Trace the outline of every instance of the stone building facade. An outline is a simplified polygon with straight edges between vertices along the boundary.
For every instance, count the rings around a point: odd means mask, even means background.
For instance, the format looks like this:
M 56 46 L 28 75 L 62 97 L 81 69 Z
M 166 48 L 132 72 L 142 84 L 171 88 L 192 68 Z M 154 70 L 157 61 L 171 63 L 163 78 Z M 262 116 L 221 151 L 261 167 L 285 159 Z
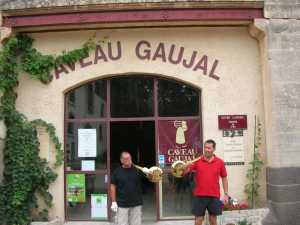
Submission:
M 270 211 L 263 221 L 263 225 L 296 225 L 300 224 L 300 67 L 298 60 L 300 56 L 300 0 L 294 0 L 225 0 L 196 1 L 180 0 L 152 1 L 148 0 L 136 1 L 123 0 L 119 1 L 105 0 L 56 0 L 52 1 L 36 0 L 25 1 L 21 0 L 0 1 L 2 13 L 1 40 L 4 40 L 15 32 L 26 32 L 32 35 L 37 41 L 37 47 L 47 53 L 55 53 L 61 50 L 63 46 L 54 47 L 57 32 L 62 32 L 59 38 L 64 45 L 64 38 L 72 38 L 72 32 L 76 33 L 80 30 L 85 30 L 82 38 L 74 39 L 75 44 L 67 46 L 71 48 L 89 36 L 89 30 L 104 30 L 105 35 L 110 35 L 114 38 L 126 37 L 129 41 L 134 40 L 139 40 L 139 33 L 128 28 L 136 28 L 145 29 L 143 38 L 151 37 L 152 43 L 158 43 L 160 39 L 167 41 L 165 27 L 173 28 L 180 27 L 182 33 L 186 27 L 192 46 L 202 47 L 212 55 L 217 55 L 221 61 L 228 63 L 227 67 L 221 67 L 219 72 L 227 75 L 228 80 L 234 82 L 235 78 L 244 66 L 250 65 L 251 68 L 245 68 L 245 77 L 239 82 L 249 82 L 251 89 L 245 91 L 245 101 L 236 99 L 251 116 L 257 113 L 263 118 L 264 126 L 264 151 L 266 172 L 263 176 L 263 190 L 262 197 L 266 191 L 267 205 Z M 174 68 L 160 64 L 152 64 L 144 70 L 135 60 L 130 71 L 124 64 L 131 66 L 129 59 L 122 63 L 104 68 L 101 76 L 106 77 L 112 71 L 117 74 L 127 73 L 131 71 L 141 71 L 146 73 L 163 74 L 167 77 L 185 81 L 194 86 L 203 88 L 204 96 L 218 99 L 213 90 L 217 85 L 205 80 L 193 77 L 193 74 L 182 69 Z M 219 134 L 204 121 L 213 120 L 217 114 L 239 112 L 237 108 L 212 106 L 208 103 L 203 103 L 203 122 L 204 137 L 215 136 Z M 33 114 L 34 108 L 26 108 L 26 94 L 33 96 L 25 85 L 33 85 L 27 80 L 23 78 L 20 89 L 25 95 L 18 103 L 18 108 L 31 118 L 46 115 L 54 124 L 62 124 L 61 118 L 55 120 L 54 115 L 47 114 L 47 110 L 37 110 L 37 114 Z M 89 67 L 89 78 L 79 78 L 80 71 L 75 71 L 72 78 L 63 77 L 56 84 L 62 93 L 78 85 L 79 81 L 83 84 L 87 79 L 94 80 L 96 72 L 99 68 Z M 229 47 L 217 46 L 211 52 L 206 45 L 195 45 L 199 36 L 201 41 L 220 39 L 221 46 L 229 43 Z M 233 42 L 240 43 L 241 52 L 232 52 L 232 57 L 237 59 L 227 61 L 228 55 L 218 53 L 234 49 Z M 171 39 L 175 44 L 188 46 L 189 41 L 183 41 L 183 36 L 176 38 L 176 30 L 171 30 Z M 0 131 L 0 147 L 4 146 L 5 128 L 2 124 Z M 250 133 L 246 135 L 245 145 L 250 146 L 253 137 Z M 227 96 L 233 93 L 224 93 L 224 98 L 216 101 L 219 105 L 225 104 Z M 63 142 L 63 125 L 58 125 L 58 134 Z M 232 180 L 233 188 L 237 193 L 242 192 L 241 188 L 236 188 L 239 184 Z M 63 211 L 63 206 L 54 206 L 53 218 L 56 212 Z M 241 63 L 241 68 L 235 71 L 229 67 L 234 64 Z M 38 87 L 42 97 L 49 96 L 42 87 Z M 64 171 L 58 171 L 61 175 L 57 182 L 63 185 L 63 177 Z M 245 173 L 233 169 L 229 169 L 234 175 L 240 175 Z M 64 104 L 59 94 L 50 89 L 62 103 L 58 107 Z M 239 58 L 248 52 L 249 57 L 239 62 Z M 215 110 L 221 110 L 210 118 L 208 114 Z M 100 13 L 104 14 L 89 17 L 88 13 Z M 178 75 L 178 71 L 188 76 L 183 79 Z M 227 89 L 231 83 L 229 82 L 220 87 Z M 56 199 L 64 199 L 64 196 L 56 195 Z M 158 34 L 157 39 L 153 33 L 151 27 Z M 242 85 L 238 90 L 242 91 L 247 87 Z M 129 15 L 132 11 L 136 14 L 135 18 Z M 116 16 L 105 13 L 120 13 Z M 38 104 L 43 105 L 42 101 L 37 99 Z M 217 141 L 221 142 L 221 137 L 216 137 Z M 208 45 L 217 43 L 208 41 Z M 148 10 L 156 13 L 147 14 Z M 199 10 L 194 15 L 192 10 Z M 115 33 L 114 28 L 121 28 Z M 254 105 L 256 109 L 249 109 Z M 228 43 L 223 40 L 230 39 Z M 253 123 L 248 126 L 253 128 Z M 60 216 L 65 217 L 63 212 Z M 248 20 L 245 15 L 250 16 Z M 73 17 L 68 15 L 78 15 Z M 0 172 L 2 167 L 0 162 Z

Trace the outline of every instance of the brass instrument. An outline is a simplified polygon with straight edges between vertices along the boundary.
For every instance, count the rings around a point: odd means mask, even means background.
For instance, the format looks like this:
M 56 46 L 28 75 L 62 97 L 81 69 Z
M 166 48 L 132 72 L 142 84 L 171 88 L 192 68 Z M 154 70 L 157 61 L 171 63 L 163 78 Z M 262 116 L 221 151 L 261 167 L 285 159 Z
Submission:
M 186 168 L 187 164 L 191 164 L 191 163 L 195 162 L 200 159 L 201 155 L 200 157 L 198 157 L 190 161 L 185 162 L 183 161 L 178 160 L 178 161 L 173 162 L 171 166 L 171 171 L 172 175 L 178 178 L 184 177 L 183 176 L 184 172 Z
M 145 173 L 143 170 L 143 167 L 133 164 L 133 166 L 134 166 L 138 169 L 142 171 L 147 177 L 150 182 L 156 183 L 160 181 L 161 181 L 163 173 L 162 169 L 156 166 L 153 166 L 148 169 L 149 171 L 149 173 Z

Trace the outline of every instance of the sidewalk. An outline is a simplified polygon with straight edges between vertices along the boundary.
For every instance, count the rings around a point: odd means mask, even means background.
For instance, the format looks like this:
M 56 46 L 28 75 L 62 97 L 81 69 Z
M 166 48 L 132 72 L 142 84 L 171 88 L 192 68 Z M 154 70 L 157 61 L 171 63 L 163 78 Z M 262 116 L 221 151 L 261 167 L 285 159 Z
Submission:
M 218 225 L 225 225 L 229 223 L 236 223 L 241 220 L 246 219 L 254 225 L 261 225 L 261 220 L 265 217 L 268 212 L 268 208 L 260 208 L 262 209 L 247 210 L 243 210 L 227 211 L 223 212 L 223 215 L 218 217 Z M 115 225 L 115 223 L 113 222 L 97 221 L 77 221 L 67 222 L 63 223 L 61 220 L 57 219 L 49 222 L 34 222 L 30 225 Z M 171 220 L 159 221 L 143 220 L 141 225 L 192 225 L 194 224 L 194 220 Z M 205 222 L 203 225 L 208 225 L 208 221 L 206 217 Z
M 169 221 L 157 221 L 159 222 L 153 221 L 142 221 L 142 225 L 193 225 L 194 223 L 194 221 L 192 220 L 171 220 L 173 221 L 167 220 Z M 112 222 L 88 222 L 82 221 L 80 222 L 67 222 L 63 225 L 114 225 L 114 223 Z

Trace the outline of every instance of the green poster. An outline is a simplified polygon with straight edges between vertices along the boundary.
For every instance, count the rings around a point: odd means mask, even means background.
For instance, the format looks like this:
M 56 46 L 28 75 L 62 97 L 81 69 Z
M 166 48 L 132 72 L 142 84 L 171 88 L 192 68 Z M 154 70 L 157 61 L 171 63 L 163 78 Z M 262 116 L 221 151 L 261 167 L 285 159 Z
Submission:
M 67 196 L 68 202 L 77 202 L 82 203 L 86 201 L 86 197 L 85 182 L 85 174 L 67 174 Z

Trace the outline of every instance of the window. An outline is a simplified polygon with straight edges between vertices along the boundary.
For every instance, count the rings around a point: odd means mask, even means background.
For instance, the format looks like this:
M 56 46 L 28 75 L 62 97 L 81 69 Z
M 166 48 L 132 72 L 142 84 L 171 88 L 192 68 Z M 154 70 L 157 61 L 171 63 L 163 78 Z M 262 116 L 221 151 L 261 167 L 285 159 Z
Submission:
M 95 81 L 71 91 L 67 95 L 67 111 L 68 109 L 67 115 L 69 119 L 86 118 L 105 117 L 106 87 L 106 80 L 98 80 L 100 81 Z
M 158 102 L 159 116 L 165 117 L 186 116 L 195 116 L 199 115 L 199 91 L 185 84 L 180 83 L 172 81 L 159 79 L 158 84 Z
M 137 77 L 126 77 L 122 78 L 115 78 L 111 80 L 111 117 L 143 117 L 154 116 L 153 102 L 153 78 Z

